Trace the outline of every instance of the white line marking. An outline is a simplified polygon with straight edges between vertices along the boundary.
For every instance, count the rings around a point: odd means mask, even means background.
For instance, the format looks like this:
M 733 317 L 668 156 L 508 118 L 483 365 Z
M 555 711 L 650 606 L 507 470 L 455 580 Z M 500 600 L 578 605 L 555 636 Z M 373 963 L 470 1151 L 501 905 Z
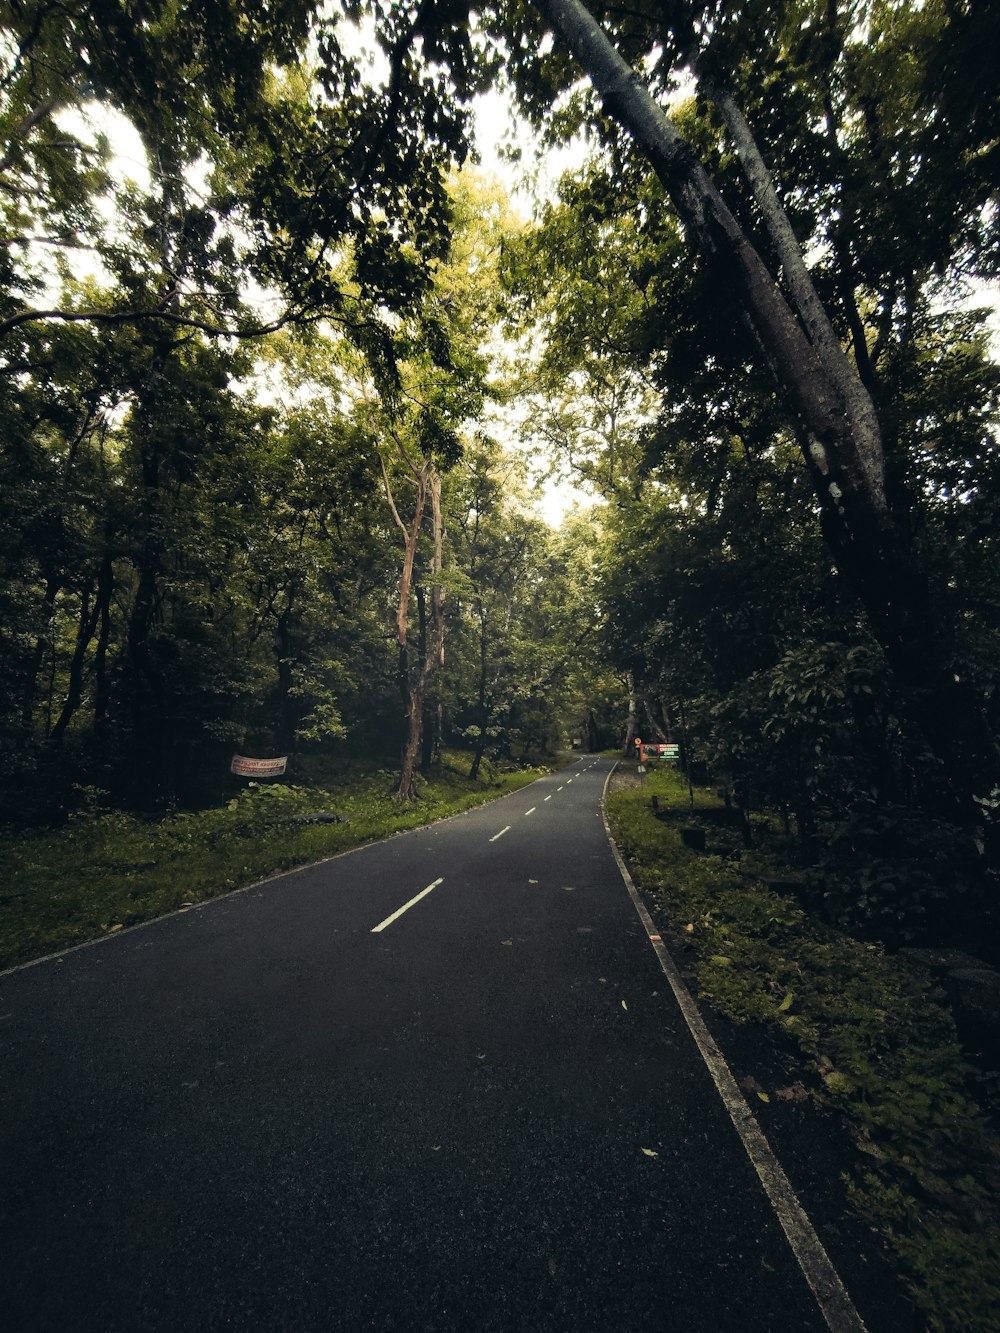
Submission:
M 744 1148 L 757 1173 L 795 1257 L 815 1297 L 831 1333 L 866 1333 L 866 1328 L 789 1181 L 740 1090 L 722 1054 L 711 1035 L 692 996 L 660 938 L 612 836 L 606 813 L 606 796 L 612 770 L 608 774 L 602 795 L 602 813 L 609 842 L 627 889 L 691 1033 Z
M 247 896 L 256 890 L 284 879 L 289 879 L 344 859 L 362 854 L 373 848 L 400 839 L 410 838 L 430 832 L 439 837 L 438 826 L 462 819 L 472 811 L 517 793 L 508 793 L 503 797 L 493 798 L 476 806 L 441 817 L 423 825 L 398 830 L 386 836 L 361 843 L 354 847 L 284 870 L 278 870 L 226 892 L 217 894 L 198 903 L 188 910 L 201 912 L 217 903 L 223 903 L 241 896 Z M 49 963 L 62 963 L 67 956 L 99 946 L 121 941 L 135 933 L 167 921 L 184 913 L 175 908 L 111 934 L 106 933 L 74 945 L 67 946 L 0 970 L 0 979 Z M 543 782 L 552 774 L 546 774 L 527 785 Z
M 548 794 L 544 799 L 544 801 L 548 801 L 552 799 L 552 794 Z
M 488 840 L 491 844 L 492 843 L 499 839 L 504 834 L 509 831 L 512 826 L 507 826 L 495 835 Z
M 525 817 L 535 812 L 538 807 L 533 807 L 525 812 Z
M 561 791 L 564 789 L 563 786 L 559 786 L 557 789 L 557 791 Z
M 443 878 L 438 878 L 428 886 L 372 929 L 370 933 L 379 933 L 391 924 L 410 908 L 443 882 Z

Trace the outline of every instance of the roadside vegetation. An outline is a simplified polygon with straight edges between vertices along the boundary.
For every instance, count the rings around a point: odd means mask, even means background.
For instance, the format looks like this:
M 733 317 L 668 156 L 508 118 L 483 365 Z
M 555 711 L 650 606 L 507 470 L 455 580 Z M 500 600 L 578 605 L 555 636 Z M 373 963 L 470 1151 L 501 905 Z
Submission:
M 707 788 L 690 790 L 682 774 L 666 768 L 649 772 L 644 783 L 611 793 L 607 806 L 616 838 L 653 910 L 665 939 L 695 961 L 698 994 L 733 1022 L 764 1025 L 778 1044 L 797 1055 L 800 1076 L 787 1088 L 749 1087 L 747 1096 L 765 1101 L 812 1101 L 839 1114 L 858 1153 L 847 1187 L 852 1204 L 886 1242 L 930 1328 L 937 1330 L 1000 1329 L 1000 1137 L 975 1095 L 979 1085 L 962 1053 L 946 997 L 919 961 L 832 927 L 779 887 L 781 833 L 760 820 L 754 840 L 771 845 L 767 880 L 754 871 L 753 853 L 743 853 L 732 812 Z M 689 840 L 706 837 L 705 852 L 686 847 L 684 829 Z M 786 861 L 787 890 L 799 872 Z
M 463 811 L 523 787 L 548 769 L 543 767 L 499 768 L 485 761 L 476 780 L 467 778 L 468 757 L 449 751 L 427 779 L 418 779 L 419 799 L 403 804 L 392 797 L 393 773 L 386 769 L 351 774 L 313 786 L 251 783 L 223 806 L 147 819 L 91 806 L 80 809 L 66 827 L 0 838 L 0 854 L 6 867 L 0 901 L 0 967 L 7 967 L 198 903 L 278 871 L 312 862 Z

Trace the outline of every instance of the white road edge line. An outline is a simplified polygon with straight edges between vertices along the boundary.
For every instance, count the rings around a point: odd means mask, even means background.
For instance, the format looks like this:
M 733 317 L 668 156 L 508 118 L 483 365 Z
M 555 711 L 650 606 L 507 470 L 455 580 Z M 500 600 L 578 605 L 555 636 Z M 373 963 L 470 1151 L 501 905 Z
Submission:
M 601 803 L 602 816 L 609 843 L 629 894 L 692 1035 L 745 1150 L 758 1175 L 801 1270 L 832 1333 L 866 1333 L 866 1328 L 801 1203 L 741 1092 L 728 1065 L 708 1029 L 693 998 L 662 941 L 613 838 L 606 812 L 607 789 L 615 764 L 605 780 Z
M 415 896 L 372 929 L 370 933 L 379 933 L 396 920 L 404 913 L 443 882 L 443 878 L 438 878 Z
M 506 827 L 488 840 L 491 844 L 492 843 L 499 839 L 504 834 L 509 831 L 512 826 L 504 826 Z
M 535 812 L 538 807 L 533 807 L 525 812 L 525 817 Z

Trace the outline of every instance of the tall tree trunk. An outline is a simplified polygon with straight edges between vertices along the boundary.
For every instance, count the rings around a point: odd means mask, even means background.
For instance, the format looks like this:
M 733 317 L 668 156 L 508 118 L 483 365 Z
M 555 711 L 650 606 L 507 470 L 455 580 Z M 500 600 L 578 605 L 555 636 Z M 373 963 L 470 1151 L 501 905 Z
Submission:
M 420 671 L 416 679 L 410 681 L 406 701 L 406 721 L 407 727 L 397 799 L 409 801 L 416 798 L 416 762 L 422 736 L 423 708 L 429 682 L 435 673 L 444 663 L 444 591 L 440 581 L 443 564 L 443 532 L 440 477 L 428 462 L 423 470 L 426 492 L 431 501 L 432 545 L 429 631 Z M 418 529 L 414 528 L 414 546 Z
M 476 610 L 480 624 L 477 693 L 477 714 L 479 721 L 479 732 L 473 760 L 469 774 L 470 780 L 477 780 L 485 752 L 491 712 L 488 696 L 488 655 L 489 641 L 487 629 L 487 619 L 481 599 L 477 599 Z
M 426 503 L 427 483 L 426 466 L 416 479 L 417 489 L 413 519 L 408 529 L 400 520 L 392 499 L 388 478 L 383 465 L 383 475 L 391 507 L 404 536 L 404 561 L 401 576 L 396 620 L 398 659 L 397 673 L 403 711 L 403 735 L 400 778 L 395 797 L 402 802 L 416 799 L 415 772 L 416 755 L 419 745 L 421 721 L 421 706 L 411 677 L 408 634 L 409 620 L 409 602 L 416 548 Z
M 111 601 L 114 589 L 113 557 L 107 550 L 102 561 L 98 575 L 97 606 L 100 622 L 94 660 L 95 697 L 94 704 L 94 717 L 95 731 L 99 734 L 103 732 L 107 719 L 109 700 L 109 685 L 107 671 L 107 653 L 111 632 Z
M 628 695 L 628 709 L 626 733 L 623 751 L 623 757 L 630 760 L 636 752 L 635 740 L 639 738 L 638 697 L 634 670 L 627 673 Z
M 46 625 L 45 631 L 38 636 L 33 646 L 24 671 L 21 707 L 22 723 L 26 732 L 31 731 L 37 693 L 38 677 L 44 660 L 46 647 L 52 636 L 52 622 L 55 601 L 63 585 L 61 577 L 56 576 L 47 580 L 43 601 Z
M 701 162 L 580 0 L 534 0 L 592 80 L 608 112 L 630 134 L 668 192 L 687 231 L 719 275 L 737 294 L 787 401 L 820 504 L 823 530 L 839 569 L 855 588 L 892 671 L 901 712 L 918 730 L 938 761 L 942 778 L 936 797 L 949 814 L 972 828 L 985 823 L 985 804 L 1000 787 L 1000 751 L 957 655 L 951 617 L 920 567 L 907 531 L 891 514 L 885 495 L 883 453 L 874 408 L 855 368 L 844 354 L 817 299 L 790 228 L 786 234 L 767 174 L 745 122 L 728 99 L 728 120 L 792 295 L 792 306 L 722 198 Z
M 434 746 L 434 700 L 426 695 L 422 701 L 420 771 L 425 778 L 429 775 L 432 766 Z M 421 662 L 426 658 L 427 646 L 427 604 L 426 591 L 422 585 L 416 585 L 416 594 L 418 617 L 418 649 Z
M 669 739 L 667 734 L 657 719 L 650 700 L 647 694 L 642 693 L 640 697 L 644 714 L 648 722 L 653 733 L 657 736 L 660 743 L 667 743 Z
M 126 630 L 124 683 L 130 719 L 128 750 L 130 795 L 140 806 L 155 802 L 162 794 L 164 746 L 168 724 L 165 714 L 164 684 L 153 657 L 150 640 L 160 611 L 160 575 L 165 548 L 163 538 L 163 503 L 160 488 L 161 457 L 156 432 L 157 382 L 164 363 L 158 350 L 151 367 L 146 400 L 141 404 L 137 424 L 143 476 L 142 518 L 143 532 L 136 561 L 137 587 Z
M 99 613 L 99 603 L 96 599 L 91 607 L 92 586 L 82 591 L 79 623 L 73 655 L 71 659 L 67 695 L 59 716 L 51 732 L 50 740 L 57 746 L 61 744 L 68 726 L 82 699 L 83 689 L 83 676 L 87 650 L 92 639 Z
M 396 621 L 398 656 L 398 676 L 404 716 L 404 736 L 402 748 L 400 778 L 395 795 L 400 802 L 416 800 L 416 769 L 423 731 L 423 713 L 429 682 L 444 662 L 444 590 L 440 582 L 443 565 L 443 522 L 441 500 L 441 479 L 428 458 L 420 468 L 411 465 L 411 476 L 416 489 L 413 517 L 408 526 L 401 518 L 394 500 L 386 467 L 380 456 L 384 487 L 393 517 L 404 538 L 404 559 L 400 582 Z M 424 609 L 421 613 L 425 625 L 419 674 L 414 678 L 411 668 L 408 636 L 409 620 L 409 603 L 417 545 L 429 497 L 432 525 L 432 544 L 429 617 Z M 418 607 L 422 605 L 424 592 L 421 587 L 418 591 Z M 409 462 L 409 457 L 400 444 L 401 455 Z
M 286 603 L 276 620 L 275 628 L 277 656 L 278 727 L 276 740 L 279 753 L 290 753 L 295 749 L 297 731 L 301 718 L 301 710 L 298 702 L 293 695 L 294 679 L 292 667 L 291 611 L 294 597 L 293 591 L 289 589 L 286 594 Z

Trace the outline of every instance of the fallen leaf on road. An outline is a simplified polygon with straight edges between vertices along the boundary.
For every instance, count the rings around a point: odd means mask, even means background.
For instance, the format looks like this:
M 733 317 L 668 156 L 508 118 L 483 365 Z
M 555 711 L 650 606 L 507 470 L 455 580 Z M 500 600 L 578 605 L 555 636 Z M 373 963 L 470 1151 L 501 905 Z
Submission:
M 658 1152 L 655 1151 L 649 1148 L 643 1147 L 641 1150 L 643 1154 L 649 1157 L 654 1157 L 654 1158 L 658 1156 Z
M 791 1102 L 800 1102 L 808 1099 L 808 1093 L 802 1083 L 798 1081 L 786 1088 L 776 1089 L 775 1096 L 784 1101 Z
M 506 939 L 501 941 L 501 945 L 506 945 L 508 946 L 513 944 L 513 939 Z
M 624 999 L 620 1001 L 622 1009 L 627 1011 L 628 1007 Z
M 536 879 L 530 879 L 528 880 L 529 884 L 537 884 L 540 882 Z
M 599 977 L 598 980 L 600 984 L 607 984 L 607 978 L 603 977 Z
M 756 1094 L 760 1100 L 766 1103 L 769 1103 L 770 1099 L 769 1095 L 765 1092 L 759 1091 Z

